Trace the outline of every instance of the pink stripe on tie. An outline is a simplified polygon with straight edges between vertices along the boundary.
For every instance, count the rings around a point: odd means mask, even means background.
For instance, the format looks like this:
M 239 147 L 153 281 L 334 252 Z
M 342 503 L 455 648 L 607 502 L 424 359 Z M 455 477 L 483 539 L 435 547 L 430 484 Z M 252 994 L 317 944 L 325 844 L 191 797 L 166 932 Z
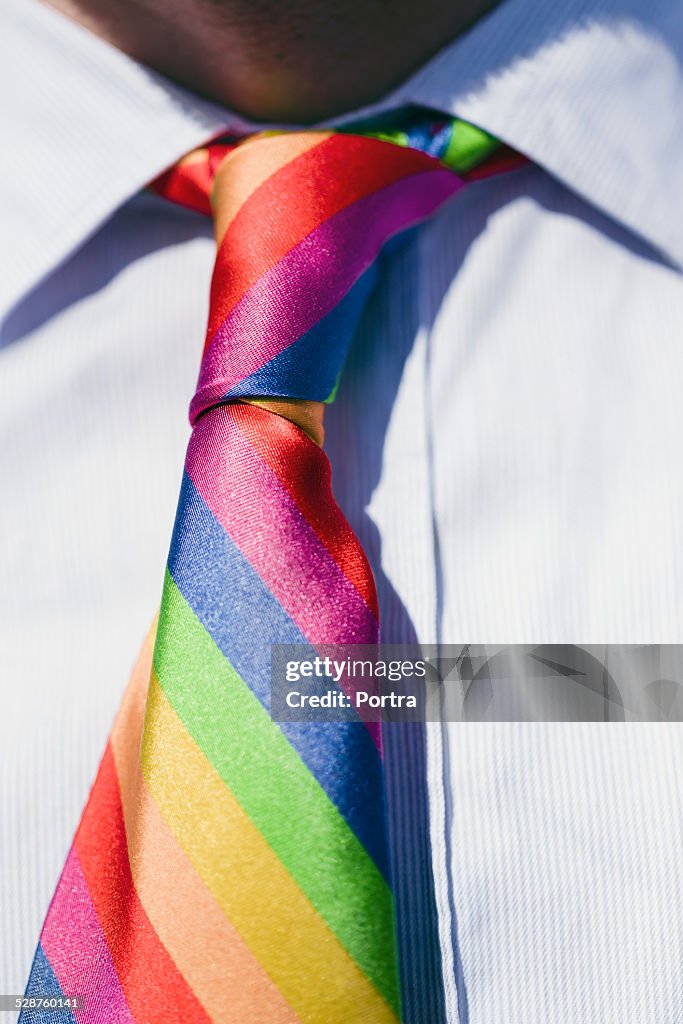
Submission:
M 378 631 L 377 621 L 359 593 L 319 539 L 289 494 L 238 428 L 229 405 L 216 408 L 197 422 L 188 450 L 186 469 L 202 499 L 303 634 L 312 644 L 375 643 Z M 296 435 L 300 430 L 292 424 L 292 430 Z
M 231 388 L 285 350 L 333 309 L 376 258 L 381 248 L 390 237 L 424 219 L 465 184 L 451 170 L 437 169 L 408 177 L 357 201 L 320 225 L 254 284 L 216 331 L 204 355 L 196 394 L 189 410 L 193 424 L 200 413 L 222 398 Z
M 82 995 L 85 999 L 84 1009 L 73 1011 L 78 1024 L 99 1024 L 106 1020 L 108 1024 L 134 1024 L 134 1020 L 128 1007 L 82 871 L 76 849 L 72 847 L 45 922 L 41 938 L 41 943 L 64 995 Z M 93 987 L 93 978 L 97 978 L 97 984 Z

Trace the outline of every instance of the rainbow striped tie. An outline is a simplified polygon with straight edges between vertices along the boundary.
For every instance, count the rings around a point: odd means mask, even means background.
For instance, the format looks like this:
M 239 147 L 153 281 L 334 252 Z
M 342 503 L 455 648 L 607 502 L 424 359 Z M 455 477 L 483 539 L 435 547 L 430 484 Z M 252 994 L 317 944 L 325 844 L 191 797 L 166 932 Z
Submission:
M 363 721 L 278 723 L 269 716 L 271 644 L 376 644 L 379 618 L 374 582 L 366 557 L 331 494 L 329 464 L 322 450 L 324 405 L 335 391 L 347 349 L 376 276 L 376 258 L 389 239 L 432 214 L 470 180 L 518 165 L 519 159 L 472 125 L 415 112 L 380 127 L 368 124 L 349 132 L 264 133 L 233 144 L 215 144 L 187 157 L 155 184 L 158 192 L 194 208 L 213 212 L 218 246 L 206 343 L 190 419 L 193 425 L 158 619 L 133 673 L 43 929 L 25 996 L 34 1003 L 21 1020 L 43 1021 L 40 998 L 83 996 L 86 1003 L 49 1013 L 44 1020 L 90 1024 L 261 1024 L 390 1024 L 400 1019 L 392 891 L 387 862 L 380 727 Z

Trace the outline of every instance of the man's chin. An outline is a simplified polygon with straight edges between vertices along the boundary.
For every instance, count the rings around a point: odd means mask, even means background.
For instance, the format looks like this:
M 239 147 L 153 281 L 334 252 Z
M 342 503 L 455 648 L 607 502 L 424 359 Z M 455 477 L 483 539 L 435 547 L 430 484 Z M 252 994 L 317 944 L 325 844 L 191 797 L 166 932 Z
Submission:
M 190 90 L 257 122 L 309 125 L 365 106 L 387 94 L 489 9 L 499 0 L 390 0 L 293 0 L 285 6 L 275 0 L 110 0 L 45 0 L 48 4 L 127 54 Z

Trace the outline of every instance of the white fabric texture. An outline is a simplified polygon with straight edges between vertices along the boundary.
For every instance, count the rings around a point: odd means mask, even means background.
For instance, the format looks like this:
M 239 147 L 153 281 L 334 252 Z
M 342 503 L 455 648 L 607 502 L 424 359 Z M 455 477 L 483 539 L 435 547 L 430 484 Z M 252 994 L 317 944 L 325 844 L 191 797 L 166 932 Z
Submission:
M 679 452 L 683 426 L 683 18 L 674 0 L 568 0 L 546 5 L 509 0 L 383 102 L 387 107 L 416 102 L 468 117 L 530 155 L 536 166 L 468 188 L 384 262 L 380 285 L 365 314 L 328 425 L 338 499 L 370 555 L 379 582 L 385 638 L 460 643 L 683 642 L 683 482 Z M 206 220 L 136 192 L 162 168 L 220 128 L 243 130 L 244 122 L 153 75 L 32 0 L 5 0 L 0 37 L 0 87 L 4 96 L 0 180 L 3 239 L 0 354 L 0 687 L 0 992 L 22 992 L 41 925 L 135 654 L 158 602 L 188 430 L 185 414 L 198 369 L 214 247 Z M 429 790 L 449 1024 L 662 1024 L 683 1019 L 680 978 L 681 736 L 678 726 L 429 726 Z
M 617 723 L 473 723 L 449 727 L 450 768 L 446 810 L 448 840 L 449 890 L 441 892 L 443 948 L 453 952 L 447 984 L 449 1020 L 482 1024 L 540 1024 L 545 1021 L 611 1024 L 680 1021 L 683 1009 L 680 957 L 683 940 L 680 871 L 683 843 L 681 828 L 683 748 L 680 725 Z

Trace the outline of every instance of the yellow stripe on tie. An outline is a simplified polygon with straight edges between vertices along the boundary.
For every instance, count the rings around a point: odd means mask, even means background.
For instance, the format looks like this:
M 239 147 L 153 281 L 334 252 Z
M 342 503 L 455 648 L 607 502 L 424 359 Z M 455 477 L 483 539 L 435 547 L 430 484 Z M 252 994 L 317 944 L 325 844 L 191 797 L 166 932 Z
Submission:
M 143 774 L 154 801 L 199 874 L 245 942 L 305 1024 L 397 1024 L 397 1018 L 300 889 L 181 723 L 152 673 L 142 749 Z

